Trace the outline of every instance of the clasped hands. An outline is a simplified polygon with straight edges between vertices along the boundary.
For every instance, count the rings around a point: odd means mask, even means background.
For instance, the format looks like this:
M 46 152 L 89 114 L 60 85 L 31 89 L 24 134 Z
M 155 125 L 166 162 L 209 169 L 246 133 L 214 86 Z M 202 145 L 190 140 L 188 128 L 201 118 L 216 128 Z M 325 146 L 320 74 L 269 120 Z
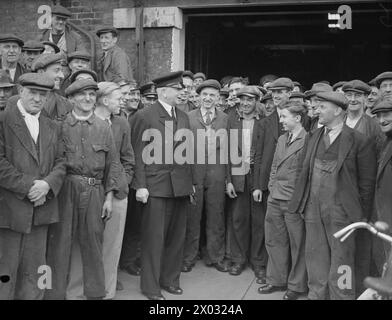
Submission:
M 34 180 L 33 182 L 33 186 L 31 187 L 27 196 L 30 201 L 33 202 L 35 208 L 36 207 L 42 205 L 46 202 L 46 196 L 50 189 L 49 185 L 46 181 L 42 180 Z

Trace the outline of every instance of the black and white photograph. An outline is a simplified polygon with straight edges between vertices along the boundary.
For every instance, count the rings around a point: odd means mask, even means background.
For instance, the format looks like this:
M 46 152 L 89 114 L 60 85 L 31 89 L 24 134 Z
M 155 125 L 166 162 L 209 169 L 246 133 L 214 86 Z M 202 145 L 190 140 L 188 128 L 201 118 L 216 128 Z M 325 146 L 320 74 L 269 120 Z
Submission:
M 140 301 L 143 316 L 229 315 L 247 317 L 247 302 L 267 300 L 392 300 L 392 1 L 367 0 L 0 0 L 0 300 L 115 300 Z

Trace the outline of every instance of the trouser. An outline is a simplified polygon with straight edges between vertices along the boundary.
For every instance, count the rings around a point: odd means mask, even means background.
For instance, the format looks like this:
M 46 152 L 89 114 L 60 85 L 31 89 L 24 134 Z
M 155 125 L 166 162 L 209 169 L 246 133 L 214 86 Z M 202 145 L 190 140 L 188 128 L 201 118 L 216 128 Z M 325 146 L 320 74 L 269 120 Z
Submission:
M 92 186 L 81 180 L 75 178 L 71 176 L 67 176 L 59 196 L 60 222 L 49 227 L 48 238 L 49 243 L 47 256 L 48 264 L 52 269 L 53 283 L 53 289 L 46 292 L 45 299 L 65 299 L 71 260 L 71 249 L 73 241 L 76 237 L 80 245 L 81 256 L 83 269 L 84 296 L 94 298 L 102 297 L 106 296 L 105 285 L 104 268 L 102 258 L 102 248 L 104 228 L 104 222 L 101 217 L 103 204 L 105 197 L 103 185 L 96 185 Z
M 266 248 L 269 256 L 267 268 L 267 275 L 266 279 L 267 283 L 276 286 L 287 286 L 291 290 L 299 292 L 303 292 L 307 291 L 307 276 L 305 262 L 305 227 L 304 222 L 299 214 L 292 214 L 288 213 L 288 205 L 289 201 L 273 199 L 269 197 L 266 217 L 265 222 L 265 234 Z
M 196 205 L 188 206 L 188 212 L 186 232 L 186 237 L 184 251 L 184 262 L 191 264 L 195 262 L 199 248 L 201 219 L 203 209 L 204 207 L 206 218 L 206 253 L 208 256 L 207 260 L 216 263 L 223 260 L 225 253 L 225 214 L 224 210 L 225 194 L 225 188 L 224 181 L 207 176 L 204 185 L 200 185 L 196 186 Z
M 127 216 L 126 218 L 124 234 L 121 253 L 120 260 L 120 268 L 125 268 L 131 264 L 135 264 L 138 259 L 140 259 L 140 245 L 141 231 L 142 209 L 142 203 L 137 201 L 136 200 L 136 191 L 130 187 L 128 198 Z
M 9 276 L 7 283 L 0 281 L 0 300 L 10 300 L 14 299 L 21 300 L 41 300 L 44 295 L 45 284 L 50 287 L 50 271 L 45 267 L 46 263 L 46 257 L 45 259 L 47 240 L 47 235 L 48 225 L 32 226 L 30 233 L 26 234 L 21 233 L 8 229 L 0 229 L 0 276 Z
M 146 204 L 143 205 L 142 218 L 141 247 L 141 276 L 140 283 L 142 294 L 153 295 L 160 294 L 160 285 L 167 286 L 179 286 L 179 280 L 181 272 L 186 228 L 186 212 L 189 201 L 189 197 L 170 198 L 162 198 L 150 196 Z
M 127 202 L 127 198 L 120 200 L 113 197 L 112 212 L 112 218 L 106 223 L 104 231 L 103 250 L 102 248 L 105 277 L 106 299 L 113 299 L 116 292 L 117 274 L 117 270 L 121 249 L 126 214 Z M 70 269 L 66 295 L 66 300 L 84 299 L 83 292 L 83 275 L 80 244 L 77 238 L 73 241 L 71 256 L 71 265 Z
M 244 264 L 248 262 L 248 258 L 253 268 L 266 267 L 268 259 L 268 255 L 265 246 L 265 234 L 264 230 L 265 216 L 265 210 L 262 202 L 254 202 L 251 189 L 251 176 L 249 174 L 245 176 L 245 183 L 244 192 L 237 192 L 237 197 L 233 199 L 229 199 L 228 208 L 227 231 L 227 244 L 229 248 L 227 254 L 231 261 L 235 263 Z

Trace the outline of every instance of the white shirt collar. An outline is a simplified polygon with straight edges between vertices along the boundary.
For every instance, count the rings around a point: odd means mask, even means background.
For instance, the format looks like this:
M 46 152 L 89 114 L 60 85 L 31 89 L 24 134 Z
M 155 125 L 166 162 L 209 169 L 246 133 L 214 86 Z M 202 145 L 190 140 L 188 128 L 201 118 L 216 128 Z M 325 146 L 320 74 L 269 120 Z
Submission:
M 208 109 L 206 109 L 202 107 L 200 107 L 201 114 L 203 118 L 204 118 L 209 110 L 211 113 L 211 119 L 214 118 L 215 114 L 215 107 Z
M 172 116 L 172 110 L 175 110 L 175 108 L 169 104 L 159 99 L 158 100 L 164 108 L 169 115 L 170 116 Z
M 72 114 L 77 120 L 81 121 L 85 121 L 90 118 L 93 113 L 92 111 L 88 116 L 79 116 L 74 112 L 76 111 L 72 110 Z

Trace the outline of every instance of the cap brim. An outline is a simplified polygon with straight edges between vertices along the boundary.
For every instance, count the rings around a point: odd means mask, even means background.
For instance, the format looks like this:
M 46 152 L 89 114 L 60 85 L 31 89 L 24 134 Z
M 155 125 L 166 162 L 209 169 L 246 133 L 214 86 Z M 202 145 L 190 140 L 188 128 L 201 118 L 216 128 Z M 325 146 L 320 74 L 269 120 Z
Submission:
M 285 89 L 292 90 L 292 88 L 283 86 L 279 86 L 281 87 L 268 87 L 268 90 L 276 90 Z
M 0 82 L 0 88 L 11 88 L 15 86 L 15 84 L 9 83 L 1 84 Z
M 29 85 L 23 85 L 23 87 L 27 87 L 27 88 L 40 90 L 45 91 L 51 91 L 53 88 L 44 87 L 36 85 L 32 85 L 28 84 Z
M 247 93 L 240 93 L 242 94 L 237 94 L 237 97 L 245 96 L 257 98 L 260 97 L 258 95 Z
M 370 94 L 368 93 L 358 89 L 352 88 L 349 89 L 343 90 L 343 92 L 351 92 L 349 91 L 354 92 L 361 93 L 365 95 Z

